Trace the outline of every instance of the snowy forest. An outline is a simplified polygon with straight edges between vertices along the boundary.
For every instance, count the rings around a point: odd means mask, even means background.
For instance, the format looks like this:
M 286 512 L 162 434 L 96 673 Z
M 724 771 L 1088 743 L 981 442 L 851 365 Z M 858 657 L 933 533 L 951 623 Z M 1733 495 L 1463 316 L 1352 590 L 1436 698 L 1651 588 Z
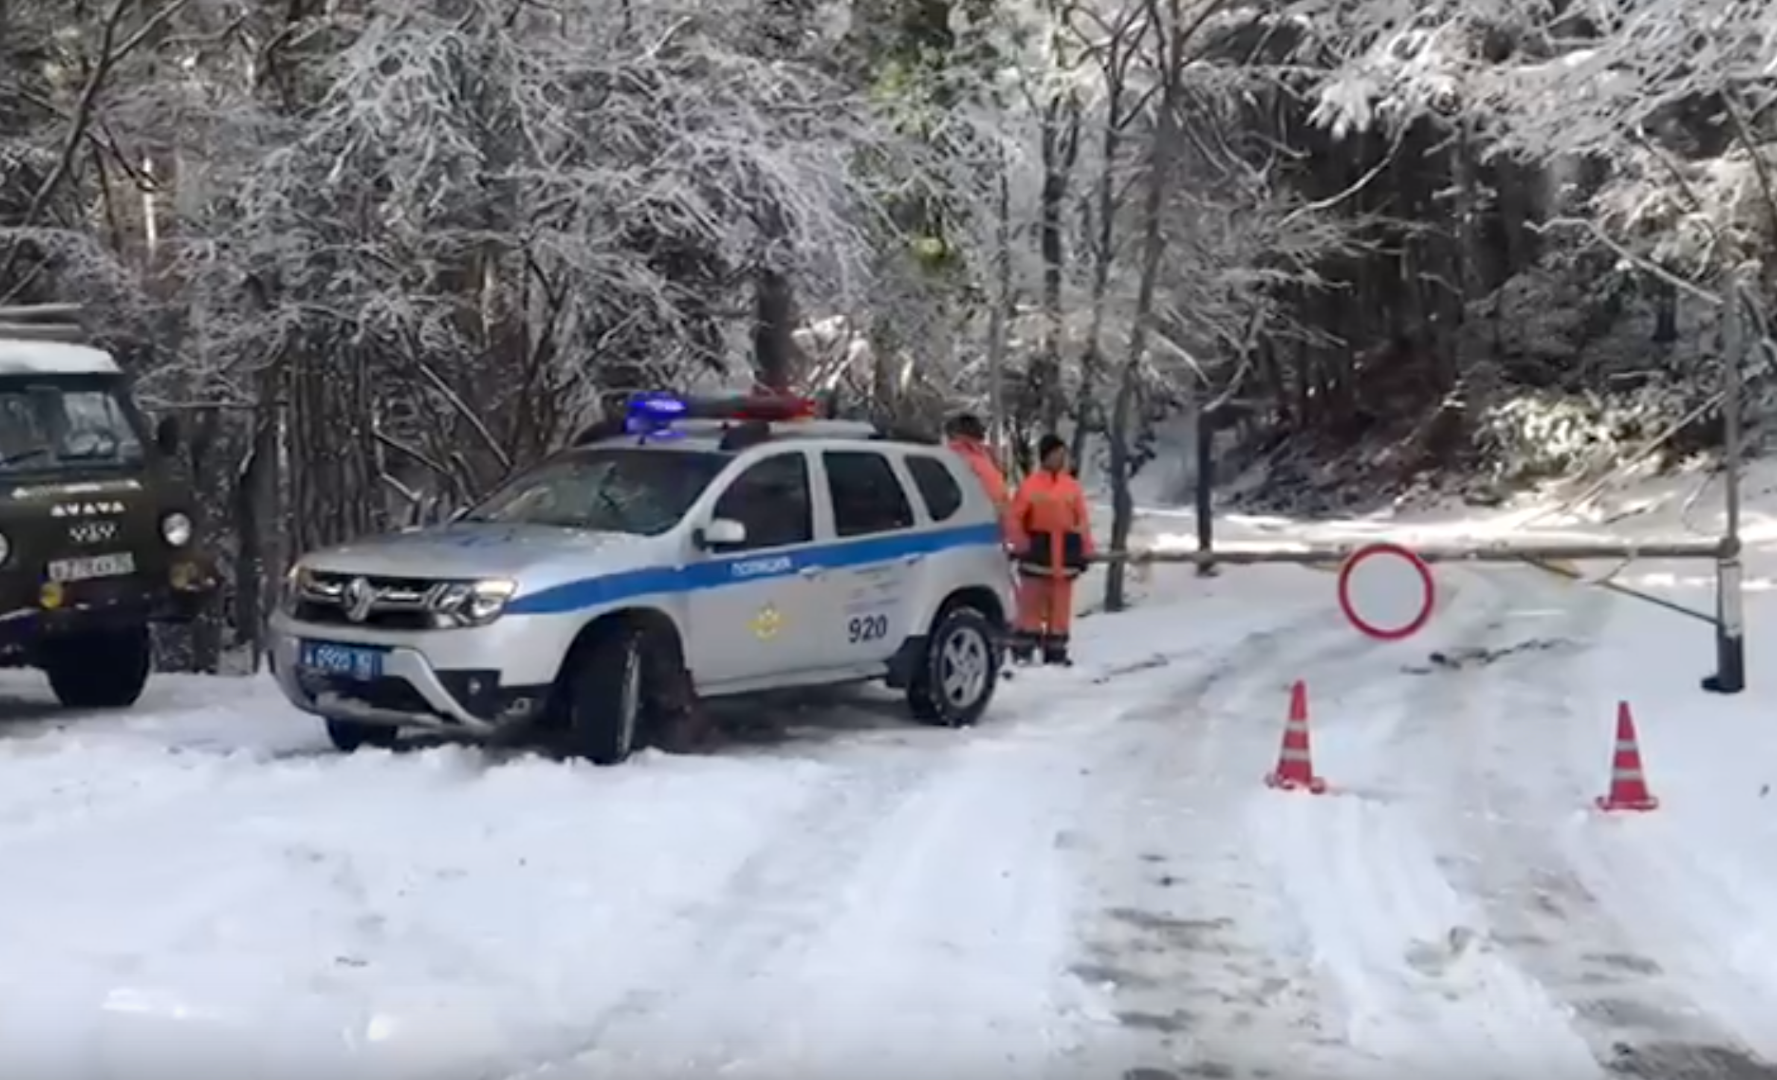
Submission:
M 1716 444 L 1723 339 L 1745 340 L 1753 421 L 1765 406 L 1764 306 L 1777 286 L 1777 13 L 1766 0 L 119 0 L 0 0 L 0 303 L 80 302 L 89 333 L 131 369 L 148 413 L 182 417 L 184 461 L 231 584 L 188 659 L 200 671 L 254 644 L 276 579 L 297 552 L 370 530 L 436 520 L 565 440 L 614 396 L 645 387 L 761 385 L 833 394 L 843 412 L 929 426 L 959 406 L 990 410 L 1016 440 L 1062 429 L 1082 459 L 1120 479 L 1158 452 L 1153 426 L 1173 416 L 1200 417 L 1220 430 L 1226 469 L 1265 467 L 1264 496 L 1308 506 L 1421 485 L 1489 494 L 1660 448 L 1691 455 Z M 1723 312 L 1745 308 L 1747 333 L 1723 335 Z

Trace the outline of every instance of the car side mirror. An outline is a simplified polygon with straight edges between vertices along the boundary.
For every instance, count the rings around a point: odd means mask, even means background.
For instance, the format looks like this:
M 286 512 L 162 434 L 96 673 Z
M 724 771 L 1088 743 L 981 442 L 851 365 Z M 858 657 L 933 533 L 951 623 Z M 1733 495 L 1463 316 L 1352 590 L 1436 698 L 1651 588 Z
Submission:
M 154 436 L 156 447 L 163 456 L 172 456 L 178 451 L 181 441 L 181 431 L 177 416 L 167 416 L 162 418 L 156 426 Z
M 693 533 L 694 543 L 700 548 L 706 550 L 736 546 L 744 543 L 747 538 L 747 529 L 740 521 L 718 517 Z

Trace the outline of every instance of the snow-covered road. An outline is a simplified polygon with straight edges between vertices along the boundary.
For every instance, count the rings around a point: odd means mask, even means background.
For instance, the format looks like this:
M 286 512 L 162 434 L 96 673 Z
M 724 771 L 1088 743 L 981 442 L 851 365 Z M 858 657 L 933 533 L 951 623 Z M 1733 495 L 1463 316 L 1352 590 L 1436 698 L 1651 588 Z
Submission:
M 339 757 L 265 686 L 167 677 L 134 714 L 67 722 L 47 716 L 33 678 L 11 678 L 0 737 L 0 1076 L 133 1080 L 228 1074 L 273 1078 L 846 1077 L 1361 1077 L 1455 1066 L 1464 1076 L 1771 1078 L 1777 1049 L 1777 903 L 1777 822 L 1766 799 L 1777 745 L 1751 694 L 1725 703 L 1690 691 L 1709 661 L 1702 628 L 1525 570 L 1449 571 L 1441 616 L 1412 646 L 1368 644 L 1339 621 L 1326 574 L 1253 568 L 1169 585 L 1169 600 L 1081 624 L 1078 669 L 1027 673 L 1008 685 L 988 724 L 963 734 L 910 727 L 886 699 L 850 696 L 825 716 L 705 759 L 649 755 L 611 771 L 452 747 Z M 1617 695 L 1635 702 L 1659 813 L 1629 818 L 1598 815 Z M 1308 681 L 1317 765 L 1336 790 L 1319 799 L 1266 790 L 1292 679 Z

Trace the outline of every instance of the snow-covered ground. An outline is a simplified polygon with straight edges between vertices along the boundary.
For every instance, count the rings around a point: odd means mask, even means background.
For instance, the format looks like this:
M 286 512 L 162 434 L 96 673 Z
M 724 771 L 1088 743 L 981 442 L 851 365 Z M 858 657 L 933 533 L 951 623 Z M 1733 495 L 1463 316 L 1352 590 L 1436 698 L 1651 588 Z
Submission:
M 1750 592 L 1750 691 L 1723 699 L 1696 690 L 1714 655 L 1703 624 L 1528 568 L 1441 568 L 1438 619 L 1410 644 L 1374 645 L 1340 621 L 1330 574 L 1278 567 L 1234 569 L 1212 579 L 1158 569 L 1135 612 L 1081 621 L 1075 670 L 1022 672 L 978 730 L 956 733 L 912 727 L 882 692 L 852 692 L 702 759 L 649 754 L 618 770 L 450 747 L 340 757 L 262 681 L 163 678 L 132 714 L 74 719 L 54 713 L 34 676 L 9 676 L 0 730 L 0 1076 L 135 1080 L 229 1074 L 267 1078 L 846 1077 L 1350 1077 L 1451 1070 L 1470 1077 L 1774 1077 L 1777 1058 L 1777 843 L 1777 726 L 1770 721 L 1777 610 Z M 1658 812 L 1601 815 L 1617 700 L 1633 704 Z M 1307 681 L 1321 798 L 1267 790 L 1292 680 Z M 1616 579 L 1708 607 L 1704 570 L 1635 565 Z M 1244 519 L 1229 528 L 1251 536 L 1402 531 L 1401 524 L 1298 525 Z M 1777 528 L 1754 515 L 1751 577 L 1777 573 Z M 1611 528 L 1671 531 L 1678 514 L 1667 504 Z M 1157 513 L 1148 532 L 1191 529 Z

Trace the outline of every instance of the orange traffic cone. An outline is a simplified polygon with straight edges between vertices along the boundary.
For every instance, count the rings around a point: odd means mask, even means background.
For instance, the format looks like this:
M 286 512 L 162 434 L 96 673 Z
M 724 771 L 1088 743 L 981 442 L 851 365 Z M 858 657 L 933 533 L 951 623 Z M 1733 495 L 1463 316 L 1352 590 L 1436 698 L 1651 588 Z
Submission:
M 1327 791 L 1326 781 L 1314 775 L 1313 770 L 1308 722 L 1307 696 L 1305 682 L 1298 680 L 1292 686 L 1289 715 L 1282 739 L 1276 770 L 1264 778 L 1268 786 L 1283 790 L 1306 790 L 1316 795 Z
M 1599 809 L 1607 811 L 1649 811 L 1657 808 L 1660 802 L 1650 792 L 1644 776 L 1636 731 L 1629 704 L 1625 701 L 1619 703 L 1609 793 L 1594 800 Z

